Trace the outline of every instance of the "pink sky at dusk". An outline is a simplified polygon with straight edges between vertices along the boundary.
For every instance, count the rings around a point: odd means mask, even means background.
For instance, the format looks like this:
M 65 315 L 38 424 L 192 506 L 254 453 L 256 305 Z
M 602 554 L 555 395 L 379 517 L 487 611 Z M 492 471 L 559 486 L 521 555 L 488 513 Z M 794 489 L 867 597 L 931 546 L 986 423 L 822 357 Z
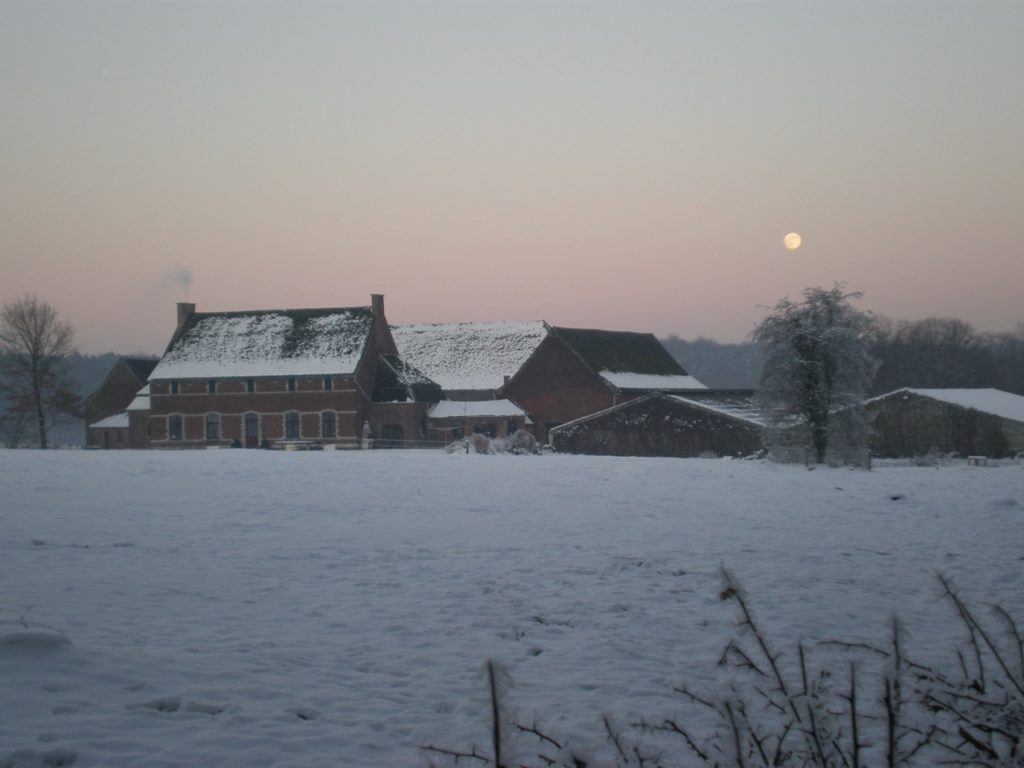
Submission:
M 860 306 L 897 319 L 955 315 L 985 330 L 1008 330 L 1024 319 L 1024 84 L 1024 5 L 1013 2 L 564 2 L 478 3 L 440 2 L 239 3 L 4 3 L 0 18 L 0 300 L 36 293 L 75 325 L 81 351 L 160 352 L 174 327 L 174 302 L 188 298 L 201 310 L 366 305 L 372 292 L 385 294 L 388 317 L 394 323 L 541 318 L 557 324 L 741 340 L 777 299 L 838 281 L 866 294 Z M 802 248 L 787 252 L 781 238 L 792 230 L 803 235 Z

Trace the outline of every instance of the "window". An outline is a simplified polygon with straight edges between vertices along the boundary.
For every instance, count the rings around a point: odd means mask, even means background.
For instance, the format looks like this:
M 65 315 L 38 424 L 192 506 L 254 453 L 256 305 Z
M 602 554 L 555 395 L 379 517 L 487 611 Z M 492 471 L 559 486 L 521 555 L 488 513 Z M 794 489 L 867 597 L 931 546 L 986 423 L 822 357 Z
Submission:
M 170 440 L 181 440 L 183 436 L 182 417 L 180 414 L 173 414 L 168 417 L 168 435 Z
M 333 379 L 330 377 L 324 377 L 323 382 L 323 388 L 325 391 L 329 391 L 333 389 Z
M 208 393 L 216 393 L 217 389 L 216 381 L 212 379 L 207 381 L 207 389 Z
M 170 382 L 170 394 L 179 394 L 179 382 L 175 380 Z
M 285 435 L 286 439 L 299 439 L 299 426 L 300 422 L 299 417 L 299 413 L 294 411 L 288 411 L 285 416 Z
M 322 412 L 321 434 L 323 438 L 335 438 L 337 434 L 336 427 L 336 413 L 332 411 Z
M 287 388 L 289 392 L 296 392 L 296 379 L 292 377 L 293 378 L 288 378 L 287 383 Z
M 518 425 L 516 419 L 508 419 L 506 427 L 506 434 L 510 436 L 514 434 L 518 429 Z
M 208 413 L 206 416 L 206 440 L 220 440 L 220 415 L 217 413 Z
M 479 423 L 475 425 L 473 432 L 477 434 L 482 434 L 490 438 L 496 437 L 496 425 L 492 423 Z
M 253 393 L 255 390 L 255 379 L 246 379 L 246 393 Z

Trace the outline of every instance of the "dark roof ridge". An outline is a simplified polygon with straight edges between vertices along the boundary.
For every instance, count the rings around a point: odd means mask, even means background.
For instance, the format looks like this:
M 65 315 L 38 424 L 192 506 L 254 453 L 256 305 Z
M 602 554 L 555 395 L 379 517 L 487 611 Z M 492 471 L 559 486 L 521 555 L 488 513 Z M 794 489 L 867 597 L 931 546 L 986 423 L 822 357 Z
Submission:
M 595 328 L 582 328 L 574 327 L 549 325 L 548 327 L 554 331 L 584 332 L 591 333 L 616 334 L 644 336 L 655 336 L 655 333 L 644 331 L 634 331 L 614 330 Z
M 340 307 L 302 308 L 242 310 L 233 310 L 209 312 L 193 312 L 188 317 L 210 317 L 245 316 L 275 314 L 292 314 L 296 313 L 313 315 L 314 314 L 331 314 L 343 312 L 358 311 L 372 312 L 372 307 L 368 305 Z
M 597 329 L 578 329 L 551 326 L 551 332 L 571 349 L 589 369 L 599 374 L 603 371 L 662 375 L 689 376 L 688 372 L 664 347 L 652 332 L 616 331 Z

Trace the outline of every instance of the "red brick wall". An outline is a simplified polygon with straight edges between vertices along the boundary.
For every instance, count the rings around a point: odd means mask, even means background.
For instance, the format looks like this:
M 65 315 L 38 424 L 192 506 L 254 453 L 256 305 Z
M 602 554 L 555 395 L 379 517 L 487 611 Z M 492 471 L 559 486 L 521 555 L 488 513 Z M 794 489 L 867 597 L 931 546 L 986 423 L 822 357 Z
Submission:
M 552 335 L 548 335 L 517 375 L 504 387 L 504 394 L 527 412 L 534 423 L 534 434 L 542 443 L 548 440 L 546 424 L 552 422 L 561 424 L 614 405 L 612 392 L 602 379 L 589 369 L 564 342 Z
M 398 425 L 402 427 L 403 438 L 407 447 L 414 447 L 422 444 L 427 437 L 424 427 L 424 423 L 427 405 L 422 403 L 407 402 L 403 403 L 373 403 L 370 408 L 369 415 L 370 426 L 376 438 L 380 438 L 384 433 L 386 425 Z
M 199 447 L 207 445 L 205 437 L 205 418 L 207 413 L 221 414 L 221 437 L 215 444 L 226 446 L 236 439 L 244 443 L 244 414 L 249 412 L 260 413 L 260 440 L 274 441 L 285 438 L 285 413 L 296 410 L 300 415 L 300 439 L 320 439 L 321 412 L 335 411 L 338 436 L 336 440 L 349 443 L 361 436 L 361 425 L 369 404 L 351 376 L 331 376 L 332 389 L 325 389 L 323 376 L 295 378 L 295 391 L 288 391 L 288 378 L 253 379 L 254 391 L 248 393 L 246 380 L 216 380 L 216 393 L 209 392 L 207 380 L 178 381 L 178 394 L 170 394 L 169 382 L 151 382 L 150 443 L 158 447 Z M 172 414 L 182 414 L 184 418 L 184 440 L 171 442 L 167 437 L 167 417 Z
M 512 421 L 516 422 L 516 429 L 527 429 L 525 416 L 511 417 L 474 417 L 449 417 L 429 420 L 429 438 L 432 442 L 448 444 L 457 439 L 455 433 L 456 424 L 460 424 L 463 436 L 471 435 L 478 425 L 493 425 L 496 430 L 495 436 L 499 438 L 509 437 L 508 422 Z
M 222 441 L 229 444 L 236 439 L 240 441 L 243 439 L 242 432 L 242 419 L 241 415 L 221 415 L 221 431 Z
M 86 426 L 125 410 L 132 401 L 141 386 L 129 367 L 122 360 L 118 360 L 115 364 L 102 384 L 84 403 L 84 415 Z M 104 443 L 103 435 L 98 431 L 88 430 L 87 445 L 96 445 L 102 447 Z
M 261 438 L 267 440 L 283 439 L 284 435 L 284 414 L 261 414 L 260 419 L 260 430 Z
M 129 414 L 129 444 L 132 449 L 145 448 L 149 446 L 149 435 L 146 431 L 152 428 L 146 411 L 131 411 Z
M 87 428 L 87 446 L 109 449 L 126 449 L 130 447 L 129 432 L 128 428 Z

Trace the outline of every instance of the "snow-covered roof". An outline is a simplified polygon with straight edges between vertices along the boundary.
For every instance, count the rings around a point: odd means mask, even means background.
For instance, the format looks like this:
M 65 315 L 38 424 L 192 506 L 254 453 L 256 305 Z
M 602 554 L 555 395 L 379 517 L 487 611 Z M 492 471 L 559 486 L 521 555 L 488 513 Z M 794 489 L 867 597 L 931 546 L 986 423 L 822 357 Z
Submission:
M 658 374 L 652 374 L 625 372 L 615 372 L 603 370 L 598 373 L 605 381 L 620 389 L 669 390 L 681 390 L 706 389 L 705 385 L 691 375 Z
M 455 401 L 447 400 L 439 402 L 430 410 L 429 415 L 432 418 L 496 417 L 509 418 L 525 416 L 525 412 L 510 400 L 501 399 L 499 400 L 471 401 Z
M 745 421 L 762 426 L 766 425 L 765 416 L 758 406 L 753 391 L 707 390 L 701 393 L 689 393 L 685 395 L 668 395 L 670 400 L 697 407 L 716 413 Z
M 354 373 L 372 329 L 373 317 L 369 307 L 337 309 L 281 310 L 221 313 L 194 313 L 176 336 L 166 354 L 150 375 L 150 380 L 191 379 L 233 377 L 346 375 Z
M 122 428 L 127 429 L 129 426 L 129 417 L 127 412 L 122 412 L 105 418 L 90 425 L 90 428 Z
M 134 398 L 127 407 L 126 411 L 141 411 L 150 409 L 150 390 L 148 382 L 136 394 Z
M 892 397 L 904 392 L 930 398 L 962 407 L 1024 423 L 1024 396 L 992 388 L 951 389 L 929 388 L 904 388 L 870 399 L 868 403 Z
M 391 326 L 391 332 L 401 358 L 446 390 L 496 390 L 504 384 L 505 378 L 515 375 L 546 336 L 549 330 L 543 321 L 474 322 Z

